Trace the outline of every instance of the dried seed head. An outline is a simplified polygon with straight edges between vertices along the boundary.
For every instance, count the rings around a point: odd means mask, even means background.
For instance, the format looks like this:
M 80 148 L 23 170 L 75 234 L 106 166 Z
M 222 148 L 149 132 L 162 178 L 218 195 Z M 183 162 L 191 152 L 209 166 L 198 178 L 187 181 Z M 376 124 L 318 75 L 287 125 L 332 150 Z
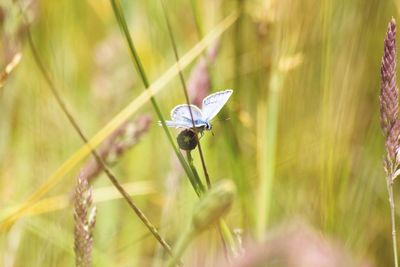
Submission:
M 207 193 L 200 201 L 194 209 L 194 214 L 192 220 L 192 224 L 195 231 L 200 232 L 204 230 L 219 220 L 222 216 L 228 212 L 233 202 L 236 191 L 235 186 L 232 181 L 228 180 L 224 180 L 216 184 Z
M 381 127 L 386 137 L 388 136 L 391 129 L 394 125 L 397 119 L 399 107 L 398 104 L 398 89 L 396 83 L 396 39 L 395 41 L 396 33 L 396 24 L 393 18 L 389 23 L 387 33 L 384 42 L 384 54 L 382 58 L 381 67 L 381 82 L 380 103 L 381 123 Z
M 92 206 L 93 202 L 92 194 L 92 190 L 87 180 L 87 177 L 82 171 L 77 178 L 77 183 L 75 191 L 74 206 L 74 213 L 75 227 L 74 232 L 75 238 L 74 247 L 76 259 L 76 266 L 83 267 L 88 267 L 92 266 L 91 253 L 93 245 L 93 233 L 95 225 L 96 219 L 96 208 Z
M 198 139 L 195 132 L 194 131 L 190 129 L 186 129 L 179 133 L 179 134 L 177 137 L 177 141 L 180 148 L 181 149 L 187 151 L 189 151 L 195 149 L 197 145 L 198 141 Z

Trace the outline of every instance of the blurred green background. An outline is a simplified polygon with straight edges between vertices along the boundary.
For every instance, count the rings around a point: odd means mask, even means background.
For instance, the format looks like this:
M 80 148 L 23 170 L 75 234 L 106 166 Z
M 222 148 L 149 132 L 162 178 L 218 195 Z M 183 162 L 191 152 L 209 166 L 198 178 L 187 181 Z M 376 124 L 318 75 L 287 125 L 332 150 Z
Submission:
M 189 0 L 167 0 L 168 11 L 180 55 L 184 54 L 221 21 L 237 9 L 240 17 L 221 37 L 215 63 L 208 69 L 212 84 L 210 92 L 231 88 L 235 91 L 219 119 L 214 122 L 214 136 L 207 132 L 201 140 L 208 170 L 213 182 L 223 178 L 235 180 L 239 192 L 234 206 L 226 220 L 231 229 L 241 228 L 244 239 L 257 239 L 281 225 L 301 221 L 334 241 L 354 259 L 375 266 L 393 266 L 390 215 L 382 160 L 384 149 L 379 124 L 379 70 L 387 24 L 392 17 L 398 18 L 400 1 L 358 0 L 317 1 Z M 105 0 L 67 1 L 33 1 L 20 1 L 27 16 L 33 39 L 41 58 L 65 101 L 86 135 L 91 137 L 144 90 L 109 2 Z M 2 70 L 17 51 L 22 53 L 22 61 L 9 76 L 0 92 L 0 217 L 3 221 L 11 207 L 24 202 L 65 160 L 82 146 L 82 142 L 56 103 L 34 60 L 26 39 L 26 29 L 17 5 L 10 0 L 1 0 L 0 5 L 0 66 Z M 176 169 L 173 152 L 151 106 L 148 102 L 134 115 L 151 114 L 154 120 L 148 131 L 136 146 L 124 155 L 113 169 L 121 183 L 144 182 L 149 191 L 132 197 L 173 245 L 188 220 L 197 198 L 186 177 Z M 73 244 L 73 211 L 71 205 L 63 209 L 20 218 L 10 230 L 1 234 L 0 254 L 3 266 L 70 266 L 74 263 Z M 94 239 L 94 266 L 152 266 L 157 258 L 156 242 L 121 199 L 97 203 L 98 213 Z M 150 81 L 156 81 L 175 61 L 160 1 L 122 1 L 132 36 Z M 218 234 L 212 231 L 203 234 L 188 250 L 186 258 L 193 260 L 193 266 L 210 266 L 221 251 Z M 166 118 L 173 107 L 186 101 L 177 75 L 156 98 Z M 71 194 L 82 161 L 58 185 L 47 193 L 46 197 Z M 102 174 L 93 184 L 95 189 L 112 185 Z M 187 81 L 196 64 L 196 60 L 183 72 Z M 204 255 L 208 256 L 204 265 L 194 263 Z M 195 162 L 202 177 L 200 161 L 196 151 Z M 399 186 L 395 183 L 395 198 L 399 200 Z

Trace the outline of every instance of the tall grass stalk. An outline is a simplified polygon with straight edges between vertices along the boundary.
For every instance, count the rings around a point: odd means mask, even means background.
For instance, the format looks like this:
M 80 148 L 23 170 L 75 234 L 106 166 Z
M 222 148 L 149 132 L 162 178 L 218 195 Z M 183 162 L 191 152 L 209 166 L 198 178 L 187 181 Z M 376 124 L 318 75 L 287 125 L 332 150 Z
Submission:
M 71 197 L 71 193 L 67 193 L 42 199 L 29 209 L 28 213 L 26 213 L 24 217 L 29 217 L 38 216 L 38 215 L 66 209 L 70 207 Z M 130 196 L 140 196 L 149 195 L 153 194 L 157 192 L 156 186 L 153 182 L 145 181 L 138 181 L 134 182 L 121 184 Z M 114 200 L 124 198 L 117 190 L 116 192 L 114 185 L 93 189 L 93 195 L 97 197 L 94 199 L 94 203 L 100 203 Z M 3 219 L 7 213 L 3 214 L 3 212 L 0 213 L 0 218 Z M 14 210 L 16 207 L 10 207 L 10 210 Z
M 322 76 L 321 83 L 321 87 L 323 92 L 321 108 L 322 109 L 321 116 L 321 134 L 322 138 L 321 147 L 321 180 L 320 184 L 324 199 L 322 201 L 324 213 L 322 219 L 326 229 L 328 230 L 332 230 L 335 216 L 334 175 L 334 150 L 335 142 L 332 129 L 331 131 L 332 116 L 336 107 L 332 105 L 332 73 L 333 69 L 332 64 L 332 31 L 333 1 L 329 0 L 325 0 L 322 4 L 322 11 L 323 15 L 322 28 L 323 48 L 323 57 L 321 57 Z
M 203 32 L 201 24 L 201 18 L 199 9 L 198 4 L 199 1 L 194 0 L 190 0 L 190 2 L 192 10 L 194 20 L 197 32 L 200 39 L 203 37 Z
M 121 4 L 119 0 L 110 0 L 113 8 L 114 14 L 117 20 L 126 40 L 136 69 L 144 85 L 146 90 L 149 90 L 150 84 L 148 80 L 140 59 L 138 55 L 128 28 Z M 160 121 L 168 140 L 186 173 L 192 185 L 196 185 L 198 182 L 192 172 L 179 149 L 177 147 L 165 123 L 165 120 L 155 99 L 152 95 L 150 100 L 155 111 Z
M 236 9 L 237 9 L 239 13 L 239 17 L 237 22 L 235 25 L 233 38 L 235 39 L 233 40 L 234 46 L 234 88 L 241 90 L 241 83 L 242 61 L 241 55 L 242 51 L 242 30 L 243 18 L 245 7 L 245 0 L 236 0 Z
M 169 19 L 167 10 L 166 5 L 164 2 L 164 0 L 160 0 L 163 10 L 163 12 L 165 19 L 170 39 L 173 49 L 177 65 L 178 63 L 179 75 L 180 79 L 184 93 L 185 99 L 188 106 L 189 104 L 189 110 L 191 118 L 193 129 L 196 129 L 195 124 L 191 107 L 187 88 L 184 76 L 183 75 L 181 68 L 179 64 L 179 56 L 174 36 L 172 31 L 171 24 Z M 199 141 L 199 138 L 197 132 L 195 136 L 196 137 L 199 154 L 201 161 L 204 174 L 207 185 L 210 190 L 211 187 L 211 183 L 205 162 L 204 156 L 202 151 L 201 144 Z
M 257 116 L 258 123 L 257 136 L 259 145 L 258 148 L 258 168 L 260 183 L 257 202 L 258 204 L 258 210 L 256 220 L 256 230 L 257 236 L 260 240 L 263 239 L 269 218 L 270 214 L 270 209 L 272 197 L 271 191 L 275 174 L 276 152 L 278 119 L 279 101 L 279 96 L 281 88 L 281 77 L 279 72 L 277 69 L 272 72 L 269 84 L 268 97 L 267 103 L 263 99 L 259 101 L 258 105 Z
M 193 158 L 190 151 L 186 151 L 187 161 L 194 175 L 199 182 L 198 185 L 198 187 L 194 188 L 197 193 L 198 191 L 198 196 L 199 196 L 205 192 L 205 190 L 206 190 L 204 186 L 201 182 L 200 178 L 196 169 L 193 160 Z
M 248 209 L 249 206 L 253 205 L 253 201 L 250 196 L 251 192 L 251 186 L 248 179 L 243 179 L 245 176 L 245 170 L 246 166 L 244 166 L 242 154 L 242 149 L 240 146 L 240 137 L 235 126 L 241 123 L 238 118 L 234 113 L 230 120 L 226 123 L 226 127 L 223 128 L 225 140 L 227 144 L 230 166 L 232 170 L 233 178 L 237 186 L 239 200 L 240 200 L 242 216 L 242 224 L 243 228 L 247 228 L 247 226 L 254 225 L 255 215 L 253 209 Z M 233 86 L 237 93 L 232 96 L 234 100 L 239 98 L 243 91 L 241 81 L 243 65 L 242 57 L 243 43 L 242 38 L 243 40 L 243 25 L 246 6 L 245 0 L 236 0 L 235 3 L 238 14 L 238 18 L 233 29 L 232 41 L 233 45 L 234 60 L 232 66 L 233 76 Z
M 49 87 L 58 104 L 66 116 L 71 124 L 82 140 L 89 148 L 98 165 L 100 166 L 114 186 L 118 190 L 135 213 L 148 229 L 156 239 L 172 257 L 172 250 L 170 246 L 159 234 L 157 229 L 151 222 L 147 217 L 133 201 L 130 195 L 126 192 L 110 169 L 108 167 L 100 155 L 96 151 L 89 143 L 88 139 L 79 126 L 77 122 L 67 107 L 45 67 L 35 46 L 33 40 L 29 25 L 27 23 L 27 35 L 29 46 L 32 52 L 35 62 Z M 20 7 L 21 14 L 24 16 L 26 15 Z M 25 21 L 27 21 L 26 17 L 24 17 Z

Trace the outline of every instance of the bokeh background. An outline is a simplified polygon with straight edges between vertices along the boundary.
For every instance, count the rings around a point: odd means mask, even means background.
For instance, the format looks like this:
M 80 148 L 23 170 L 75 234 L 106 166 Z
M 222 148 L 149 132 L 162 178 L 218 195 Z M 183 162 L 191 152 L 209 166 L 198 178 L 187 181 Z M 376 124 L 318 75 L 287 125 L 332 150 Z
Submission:
M 166 3 L 179 54 L 183 55 L 227 17 L 237 12 L 237 18 L 210 47 L 215 50 L 202 53 L 182 72 L 188 82 L 201 75 L 194 72 L 205 57 L 208 65 L 205 75 L 211 80 L 207 93 L 232 88 L 235 93 L 214 124 L 213 135 L 207 132 L 201 140 L 211 180 L 230 179 L 236 183 L 238 194 L 226 221 L 241 240 L 260 240 L 294 224 L 333 244 L 335 248 L 355 262 L 353 266 L 393 266 L 389 207 L 382 161 L 384 151 L 379 122 L 379 70 L 384 38 L 389 20 L 399 16 L 400 1 L 360 0 L 284 1 L 228 0 L 171 0 Z M 86 135 L 91 138 L 120 111 L 145 90 L 134 67 L 124 38 L 119 28 L 108 0 L 71 1 L 67 0 L 20 1 L 2 0 L 0 4 L 0 71 L 19 53 L 22 60 L 5 79 L 0 92 L 0 215 L 1 223 L 32 195 L 72 155 L 82 147 L 82 142 L 57 104 L 34 59 L 26 38 L 28 26 L 39 55 L 64 100 Z M 157 124 L 158 118 L 148 101 L 131 118 L 150 115 L 152 122 L 137 144 L 125 153 L 112 168 L 121 183 L 130 185 L 132 197 L 173 245 L 188 221 L 197 198 L 186 177 L 177 164 L 174 153 L 163 131 Z M 1 233 L 0 254 L 3 266 L 70 266 L 74 263 L 73 240 L 73 209 L 69 201 L 80 168 L 86 164 L 82 159 L 40 199 L 50 199 L 53 203 L 33 212 L 24 212 L 7 231 Z M 93 183 L 95 200 L 98 211 L 94 239 L 93 266 L 159 266 L 165 259 L 152 236 L 113 189 L 105 175 L 101 174 Z M 160 1 L 121 1 L 131 35 L 150 81 L 155 82 L 175 61 Z M 223 254 L 218 233 L 213 229 L 203 234 L 188 248 L 185 257 L 190 266 L 213 266 Z M 185 102 L 181 84 L 177 75 L 155 97 L 166 118 L 174 106 Z M 196 152 L 193 159 L 202 176 L 200 161 Z M 395 183 L 395 199 L 399 199 L 399 185 Z M 25 23 L 19 5 L 27 17 Z M 171 128 L 172 135 L 179 133 Z

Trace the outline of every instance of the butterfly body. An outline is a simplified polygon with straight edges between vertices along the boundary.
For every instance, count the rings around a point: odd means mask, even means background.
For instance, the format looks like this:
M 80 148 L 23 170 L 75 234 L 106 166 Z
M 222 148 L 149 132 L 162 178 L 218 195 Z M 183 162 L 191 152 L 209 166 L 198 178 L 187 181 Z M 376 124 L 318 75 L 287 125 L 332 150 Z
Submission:
M 185 104 L 179 105 L 173 108 L 171 112 L 171 120 L 166 122 L 167 127 L 190 129 L 194 127 L 197 131 L 202 132 L 205 130 L 211 130 L 212 128 L 211 121 L 219 112 L 226 103 L 230 97 L 233 91 L 229 89 L 223 91 L 217 92 L 210 95 L 203 99 L 202 109 L 194 105 L 190 105 Z

